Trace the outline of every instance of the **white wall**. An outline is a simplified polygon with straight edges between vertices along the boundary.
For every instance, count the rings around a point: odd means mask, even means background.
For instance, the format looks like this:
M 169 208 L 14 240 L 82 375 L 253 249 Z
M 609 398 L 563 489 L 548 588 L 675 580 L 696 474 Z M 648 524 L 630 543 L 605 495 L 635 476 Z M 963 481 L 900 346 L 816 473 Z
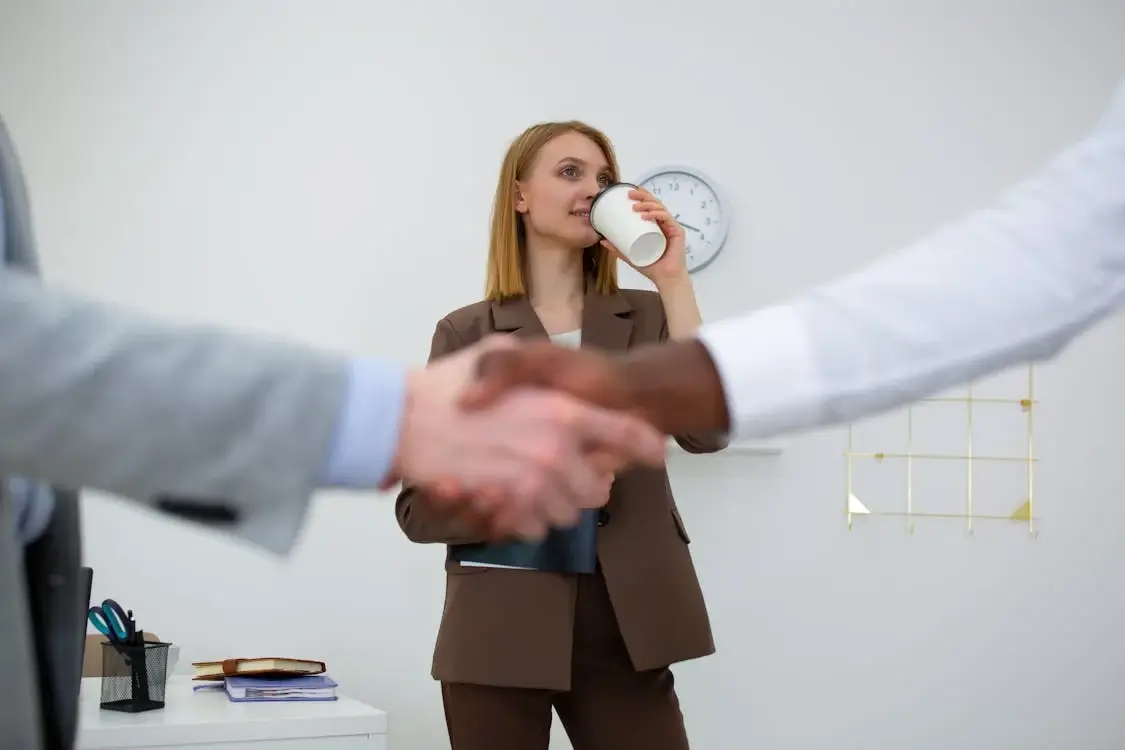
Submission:
M 726 254 L 697 278 L 704 312 L 711 319 L 760 306 L 858 266 L 989 199 L 1085 129 L 1125 69 L 1125 7 L 1119 2 L 880 3 L 582 2 L 549 5 L 500 0 L 471 3 L 132 1 L 85 3 L 4 0 L 0 16 L 0 104 L 20 147 L 32 187 L 47 275 L 55 282 L 160 313 L 219 321 L 411 362 L 423 361 L 435 319 L 481 293 L 489 201 L 507 139 L 539 118 L 585 118 L 610 132 L 628 175 L 666 161 L 695 164 L 725 183 L 733 198 L 736 224 Z M 1045 517 L 1038 542 L 1017 526 L 982 524 L 971 539 L 957 521 L 923 523 L 911 537 L 893 520 L 846 531 L 842 516 L 843 432 L 833 429 L 793 439 L 781 458 L 677 457 L 671 472 L 714 620 L 719 654 L 676 670 L 691 735 L 697 748 L 1118 749 L 1125 740 L 1122 558 L 1125 415 L 1123 327 L 1119 319 L 1100 327 L 1040 374 L 1038 511 Z M 390 711 L 394 748 L 445 748 L 439 693 L 427 672 L 442 599 L 441 548 L 409 545 L 398 532 L 389 497 L 357 494 L 319 498 L 299 550 L 283 562 L 99 497 L 85 504 L 86 558 L 96 569 L 96 596 L 115 596 L 137 610 L 143 626 L 183 645 L 185 660 L 263 653 L 323 657 L 350 692 Z

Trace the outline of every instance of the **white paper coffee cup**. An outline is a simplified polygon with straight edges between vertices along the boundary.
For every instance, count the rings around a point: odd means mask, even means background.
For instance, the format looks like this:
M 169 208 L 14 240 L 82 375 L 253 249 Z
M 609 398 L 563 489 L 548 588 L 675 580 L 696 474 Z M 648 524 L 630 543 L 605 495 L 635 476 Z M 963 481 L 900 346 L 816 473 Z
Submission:
M 661 258 L 667 247 L 667 241 L 659 226 L 653 221 L 644 219 L 634 208 L 635 202 L 629 196 L 630 191 L 637 189 L 635 185 L 623 182 L 611 185 L 602 190 L 593 200 L 590 211 L 590 221 L 593 228 L 619 250 L 631 264 L 639 268 L 654 264 Z

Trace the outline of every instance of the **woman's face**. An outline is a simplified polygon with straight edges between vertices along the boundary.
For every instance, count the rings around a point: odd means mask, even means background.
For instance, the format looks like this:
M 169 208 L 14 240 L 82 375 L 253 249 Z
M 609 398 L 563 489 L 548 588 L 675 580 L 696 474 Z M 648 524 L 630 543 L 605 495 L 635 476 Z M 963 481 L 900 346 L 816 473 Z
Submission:
M 610 167 L 603 152 L 594 141 L 577 132 L 568 132 L 549 141 L 540 151 L 527 175 L 517 185 L 516 210 L 523 216 L 528 233 L 550 238 L 578 250 L 596 244 L 599 237 L 590 224 L 589 211 L 592 200 L 600 190 L 612 181 Z

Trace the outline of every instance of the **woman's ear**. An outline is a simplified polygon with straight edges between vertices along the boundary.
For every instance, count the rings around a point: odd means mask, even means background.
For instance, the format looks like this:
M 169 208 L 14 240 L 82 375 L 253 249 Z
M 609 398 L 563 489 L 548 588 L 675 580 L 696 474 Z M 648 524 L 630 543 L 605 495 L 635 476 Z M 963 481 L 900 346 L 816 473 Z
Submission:
M 513 207 L 516 212 L 522 214 L 527 213 L 527 204 L 522 187 L 518 181 L 516 181 L 514 189 L 514 203 Z

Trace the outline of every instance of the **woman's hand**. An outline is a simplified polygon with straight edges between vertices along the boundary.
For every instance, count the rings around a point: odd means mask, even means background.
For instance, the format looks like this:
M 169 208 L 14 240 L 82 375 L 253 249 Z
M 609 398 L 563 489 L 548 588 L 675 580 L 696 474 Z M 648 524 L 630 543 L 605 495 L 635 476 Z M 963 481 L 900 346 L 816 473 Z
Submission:
M 642 188 L 637 188 L 630 191 L 629 196 L 635 202 L 633 208 L 647 220 L 653 221 L 659 226 L 667 241 L 667 248 L 663 256 L 656 262 L 646 267 L 639 268 L 635 266 L 615 247 L 606 239 L 600 243 L 659 287 L 670 282 L 677 282 L 687 277 L 685 250 L 686 237 L 684 229 L 659 200 L 648 191 Z

